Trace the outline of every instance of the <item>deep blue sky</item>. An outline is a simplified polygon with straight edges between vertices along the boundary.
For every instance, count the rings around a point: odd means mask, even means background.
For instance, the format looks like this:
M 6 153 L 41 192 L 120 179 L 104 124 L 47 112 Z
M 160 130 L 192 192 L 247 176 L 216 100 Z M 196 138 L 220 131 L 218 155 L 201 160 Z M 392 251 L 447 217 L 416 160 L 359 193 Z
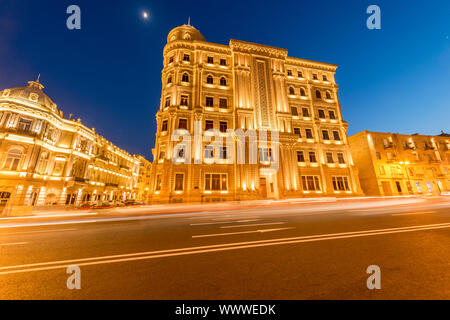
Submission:
M 337 81 L 340 86 L 340 98 L 344 119 L 349 121 L 349 135 L 363 130 L 384 131 L 407 133 L 438 134 L 441 130 L 450 131 L 450 1 L 379 1 L 337 1 L 210 1 L 156 1 L 136 0 L 116 1 L 56 0 L 50 1 L 0 0 L 0 88 L 22 86 L 40 74 L 46 92 L 66 115 L 72 114 L 119 146 L 131 152 L 150 156 L 155 136 L 155 114 L 158 109 L 161 89 L 162 52 L 168 32 L 174 27 L 186 23 L 189 15 L 193 25 L 202 32 L 207 41 L 228 44 L 230 38 L 271 45 L 288 49 L 291 56 L 338 64 Z M 82 15 L 82 28 L 79 32 L 66 29 L 66 7 L 72 4 L 80 5 Z M 382 30 L 371 31 L 366 28 L 366 8 L 372 4 L 380 5 L 382 15 Z M 140 16 L 141 9 L 149 10 L 150 21 L 143 21 Z

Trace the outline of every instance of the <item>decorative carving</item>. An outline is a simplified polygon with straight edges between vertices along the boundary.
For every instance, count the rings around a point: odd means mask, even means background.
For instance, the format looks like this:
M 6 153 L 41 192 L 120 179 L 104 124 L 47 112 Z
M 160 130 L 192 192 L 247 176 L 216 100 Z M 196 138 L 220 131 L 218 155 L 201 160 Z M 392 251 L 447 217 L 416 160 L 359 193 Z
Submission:
M 39 95 L 35 93 L 30 93 L 29 99 L 35 102 L 37 102 L 39 98 Z

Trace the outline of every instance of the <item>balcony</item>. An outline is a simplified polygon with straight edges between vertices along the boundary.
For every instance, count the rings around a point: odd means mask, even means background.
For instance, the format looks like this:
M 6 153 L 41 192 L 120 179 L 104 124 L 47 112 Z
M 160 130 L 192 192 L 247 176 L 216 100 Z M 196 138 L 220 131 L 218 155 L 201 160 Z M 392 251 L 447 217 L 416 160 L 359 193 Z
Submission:
M 117 189 L 118 185 L 119 184 L 113 183 L 105 183 L 105 186 L 108 187 L 116 187 Z
M 109 160 L 105 155 L 98 155 L 96 158 L 96 159 L 106 162 L 110 161 Z
M 17 134 L 18 135 L 22 135 L 30 137 L 37 137 L 39 134 L 30 130 L 15 128 L 5 128 L 5 131 L 9 133 Z
M 391 142 L 387 144 L 384 144 L 384 149 L 393 148 L 394 146 L 395 145 Z

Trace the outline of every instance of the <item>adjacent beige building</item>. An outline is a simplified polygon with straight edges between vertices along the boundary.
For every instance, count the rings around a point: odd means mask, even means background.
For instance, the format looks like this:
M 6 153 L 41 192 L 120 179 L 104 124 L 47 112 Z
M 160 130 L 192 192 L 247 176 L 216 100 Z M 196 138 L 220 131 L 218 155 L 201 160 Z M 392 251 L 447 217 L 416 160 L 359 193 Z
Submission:
M 161 105 L 156 115 L 157 127 L 150 191 L 152 202 L 200 202 L 253 199 L 277 199 L 293 197 L 342 196 L 362 195 L 357 169 L 354 165 L 347 140 L 347 123 L 342 117 L 338 96 L 338 86 L 335 81 L 336 65 L 290 57 L 287 50 L 233 39 L 226 45 L 207 42 L 201 33 L 189 24 L 174 28 L 169 32 L 163 54 Z M 237 141 L 233 133 L 239 129 L 244 131 L 257 130 L 257 163 L 238 164 L 236 160 Z M 186 149 L 176 150 L 180 144 L 171 138 L 176 130 L 183 130 L 192 138 L 198 130 L 206 137 L 205 131 L 215 129 L 223 139 L 231 138 L 232 144 L 218 150 L 209 148 L 208 141 L 185 140 Z M 185 154 L 189 150 L 188 160 L 174 161 L 174 155 Z M 259 132 L 265 130 L 274 132 L 266 136 Z M 246 141 L 246 159 L 248 159 L 249 148 Z M 279 163 L 273 168 L 275 159 Z M 218 161 L 211 161 L 215 156 Z
M 416 134 L 410 135 L 364 131 L 349 137 L 349 140 L 353 158 L 358 169 L 362 189 L 366 195 L 382 196 L 431 194 L 436 195 L 450 191 L 450 135 L 444 133 L 438 136 L 429 136 Z

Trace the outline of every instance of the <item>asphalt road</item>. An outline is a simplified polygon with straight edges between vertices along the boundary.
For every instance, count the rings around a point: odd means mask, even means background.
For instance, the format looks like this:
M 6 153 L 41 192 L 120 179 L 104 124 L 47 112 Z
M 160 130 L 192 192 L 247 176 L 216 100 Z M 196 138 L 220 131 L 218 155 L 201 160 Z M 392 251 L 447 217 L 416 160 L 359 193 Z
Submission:
M 450 299 L 450 197 L 424 199 L 414 198 L 388 199 L 326 200 L 319 202 L 272 202 L 238 205 L 160 207 L 82 212 L 64 216 L 6 219 L 0 219 L 0 299 L 9 299 Z M 372 264 L 381 268 L 381 290 L 369 290 L 365 284 L 369 275 L 365 271 Z M 66 272 L 69 265 L 77 265 L 81 271 L 81 290 L 68 290 L 66 283 L 69 276 Z

